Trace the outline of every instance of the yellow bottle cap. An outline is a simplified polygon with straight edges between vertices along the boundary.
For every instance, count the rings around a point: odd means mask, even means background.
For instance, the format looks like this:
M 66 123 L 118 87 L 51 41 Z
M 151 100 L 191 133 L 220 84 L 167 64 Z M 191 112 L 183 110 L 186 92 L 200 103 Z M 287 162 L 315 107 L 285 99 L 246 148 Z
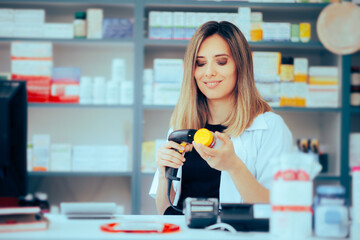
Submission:
M 205 128 L 201 128 L 195 133 L 194 138 L 194 142 L 196 143 L 200 143 L 206 146 L 209 146 L 213 141 L 213 136 L 211 132 L 207 129 Z

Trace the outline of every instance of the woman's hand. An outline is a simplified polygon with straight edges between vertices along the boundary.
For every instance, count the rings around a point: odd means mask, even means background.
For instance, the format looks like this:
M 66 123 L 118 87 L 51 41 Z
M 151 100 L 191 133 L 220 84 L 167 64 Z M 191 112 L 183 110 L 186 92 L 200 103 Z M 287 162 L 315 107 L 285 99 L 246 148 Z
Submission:
M 201 157 L 208 163 L 210 167 L 221 171 L 223 170 L 227 171 L 231 171 L 237 164 L 240 160 L 235 153 L 232 141 L 226 134 L 218 132 L 214 132 L 217 139 L 222 141 L 224 144 L 217 149 L 210 148 L 202 144 L 196 143 L 193 142 L 194 147 Z
M 156 163 L 158 167 L 160 177 L 165 177 L 165 167 L 179 168 L 179 167 L 183 165 L 184 161 L 186 160 L 183 155 L 184 154 L 182 154 L 178 152 L 183 152 L 184 153 L 188 151 L 191 151 L 192 147 L 192 145 L 188 144 L 185 146 L 182 145 L 172 141 L 169 141 L 165 143 L 158 149 Z M 179 151 L 177 151 L 173 150 L 175 149 Z

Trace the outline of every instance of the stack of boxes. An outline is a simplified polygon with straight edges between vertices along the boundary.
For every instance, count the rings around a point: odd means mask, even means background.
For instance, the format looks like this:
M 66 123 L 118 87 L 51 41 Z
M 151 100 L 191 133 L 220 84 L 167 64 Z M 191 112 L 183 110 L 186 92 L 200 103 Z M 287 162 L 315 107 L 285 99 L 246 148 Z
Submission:
M 122 172 L 128 170 L 128 147 L 124 145 L 118 146 L 74 146 L 73 148 L 72 171 L 80 172 L 83 171 L 105 171 Z
M 208 21 L 227 21 L 232 23 L 238 27 L 248 41 L 276 41 L 309 42 L 311 37 L 311 24 L 306 22 L 297 23 L 281 22 L 264 22 L 262 12 L 251 12 L 251 8 L 247 7 L 239 7 L 237 13 L 193 12 L 181 12 L 159 11 L 149 11 L 148 39 L 190 39 L 193 35 L 198 27 Z
M 12 42 L 11 47 L 11 66 L 12 80 L 26 80 L 27 84 L 28 100 L 30 102 L 48 102 L 49 100 L 50 87 L 52 68 L 53 63 L 52 58 L 52 43 L 48 42 Z
M 280 69 L 281 53 L 277 52 L 269 52 L 253 51 L 253 58 L 254 76 L 256 85 L 260 93 L 264 99 L 266 101 L 272 106 L 279 106 L 280 98 Z
M 308 107 L 339 107 L 339 96 L 338 75 L 338 71 L 337 67 L 310 66 L 309 69 L 308 93 L 307 104 Z
M 28 146 L 28 152 L 27 156 L 28 166 L 28 171 L 41 171 L 64 172 L 69 172 L 73 171 L 76 172 L 87 171 L 91 172 L 100 171 L 104 171 L 123 172 L 129 170 L 128 161 L 128 145 L 116 145 L 106 146 L 96 145 L 89 146 L 81 145 L 71 146 L 71 144 L 63 143 L 51 143 L 49 134 L 35 134 L 32 138 L 33 143 Z
M 71 39 L 77 36 L 78 21 L 58 23 L 60 22 L 48 23 L 45 22 L 45 9 L 20 9 L 0 8 L 0 37 L 17 38 L 38 38 Z M 86 37 L 90 39 L 98 39 L 105 38 L 110 39 L 127 38 L 131 38 L 133 34 L 133 20 L 126 18 L 104 18 L 103 10 L 98 8 L 89 8 L 86 12 L 81 12 L 86 18 Z
M 178 100 L 181 87 L 183 76 L 183 59 L 154 59 L 154 69 L 153 100 L 153 104 L 164 105 L 175 105 Z
M 282 57 L 280 52 L 257 52 L 253 52 L 254 74 L 256 84 L 259 91 L 262 96 L 271 106 L 292 107 L 339 107 L 339 97 L 338 74 L 337 67 L 308 66 L 308 60 L 304 58 Z

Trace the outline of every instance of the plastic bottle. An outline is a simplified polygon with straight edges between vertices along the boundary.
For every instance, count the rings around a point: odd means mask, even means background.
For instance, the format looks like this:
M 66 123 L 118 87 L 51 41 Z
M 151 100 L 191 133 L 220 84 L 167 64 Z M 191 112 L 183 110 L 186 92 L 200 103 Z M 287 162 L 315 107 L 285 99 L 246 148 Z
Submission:
M 346 205 L 345 195 L 345 191 L 344 187 L 340 186 L 332 185 L 325 185 L 321 186 L 318 186 L 316 191 L 317 193 L 315 200 L 315 235 L 319 237 L 346 237 L 348 234 L 348 209 Z
M 360 166 L 354 166 L 356 167 L 352 167 L 352 222 L 358 226 L 360 226 Z
M 217 139 L 214 133 L 205 128 L 198 129 L 194 136 L 194 142 L 196 143 L 200 143 L 208 147 L 216 149 L 220 147 L 223 143 L 221 140 Z
M 75 19 L 73 25 L 74 23 L 74 38 L 85 38 L 86 36 L 86 12 L 76 12 L 75 15 Z
M 283 57 L 281 58 L 280 75 L 280 80 L 283 81 L 287 82 L 295 80 L 294 79 L 294 58 L 292 57 Z
M 93 92 L 93 104 L 105 104 L 106 102 L 105 96 L 106 92 L 106 82 L 104 77 L 98 76 L 96 77 L 94 77 Z

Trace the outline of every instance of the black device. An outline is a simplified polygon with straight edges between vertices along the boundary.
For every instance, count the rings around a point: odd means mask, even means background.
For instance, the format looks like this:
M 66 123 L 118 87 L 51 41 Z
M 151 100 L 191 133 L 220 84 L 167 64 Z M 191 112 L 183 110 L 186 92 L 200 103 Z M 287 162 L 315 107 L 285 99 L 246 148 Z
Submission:
M 197 130 L 193 129 L 183 129 L 179 130 L 176 130 L 171 133 L 168 137 L 168 141 L 173 141 L 180 144 L 183 143 L 189 143 L 191 144 L 194 138 L 194 136 Z M 168 197 L 170 205 L 176 210 L 180 212 L 182 212 L 182 210 L 175 207 L 172 203 L 170 199 L 171 185 L 172 181 L 177 181 L 181 180 L 177 176 L 178 169 L 169 167 L 165 168 L 166 173 L 166 177 L 168 180 Z M 179 152 L 178 150 L 174 149 L 172 150 Z
M 184 202 L 184 210 L 183 210 L 188 228 L 204 228 L 213 224 L 217 223 L 218 214 L 219 210 L 218 205 L 218 198 L 193 198 L 187 197 Z
M 21 197 L 27 195 L 27 161 L 26 157 L 27 137 L 27 98 L 26 83 L 22 81 L 10 81 L 0 80 L 0 205 L 13 205 Z
M 266 204 L 250 204 L 228 203 L 222 203 L 221 206 L 220 216 L 221 222 L 229 224 L 233 227 L 238 231 L 242 231 L 249 232 L 247 231 L 265 232 L 269 232 L 269 221 L 271 209 L 271 206 Z M 255 212 L 261 209 L 255 209 L 255 207 L 262 208 L 260 212 L 265 212 L 268 214 L 259 214 Z

